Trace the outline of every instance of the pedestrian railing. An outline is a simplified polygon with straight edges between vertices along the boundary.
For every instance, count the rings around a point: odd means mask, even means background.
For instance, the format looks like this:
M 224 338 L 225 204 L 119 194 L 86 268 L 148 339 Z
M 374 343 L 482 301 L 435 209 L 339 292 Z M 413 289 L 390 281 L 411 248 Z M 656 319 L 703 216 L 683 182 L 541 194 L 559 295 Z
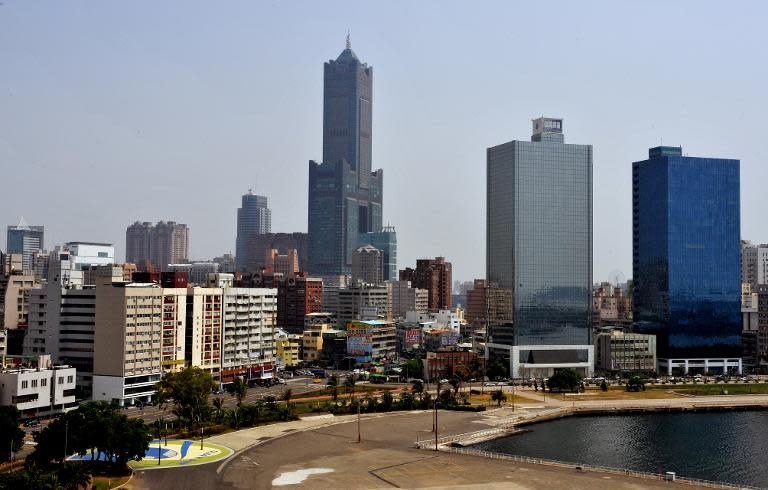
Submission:
M 549 459 L 506 454 L 470 448 L 448 446 L 438 442 L 437 450 L 459 454 L 524 463 L 573 468 L 584 471 L 590 471 L 654 480 L 667 480 L 669 475 L 595 465 L 560 461 Z M 713 488 L 737 490 L 759 490 L 758 487 L 739 485 L 694 478 L 675 476 L 674 482 L 682 484 Z M 422 449 L 435 449 L 435 445 L 434 441 L 418 441 L 416 446 Z M 449 439 L 455 436 L 442 439 Z

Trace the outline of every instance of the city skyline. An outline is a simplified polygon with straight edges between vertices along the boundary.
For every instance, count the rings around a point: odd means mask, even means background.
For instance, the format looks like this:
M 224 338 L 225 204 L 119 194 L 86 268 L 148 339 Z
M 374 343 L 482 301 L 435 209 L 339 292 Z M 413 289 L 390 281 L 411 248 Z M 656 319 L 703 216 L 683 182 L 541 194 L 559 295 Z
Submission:
M 35 182 L 43 198 L 28 199 L 23 185 L 5 188 L 1 218 L 10 226 L 23 216 L 31 223 L 45 226 L 47 247 L 79 239 L 114 243 L 121 258 L 124 227 L 136 220 L 172 219 L 190 225 L 190 258 L 210 258 L 235 250 L 235 208 L 247 187 L 270 198 L 276 232 L 306 231 L 306 160 L 322 156 L 322 63 L 337 56 L 349 28 L 353 45 L 362 58 L 376 68 L 373 162 L 387 171 L 386 221 L 397 225 L 400 264 L 441 254 L 453 263 L 456 280 L 484 277 L 483 245 L 484 148 L 526 134 L 529 120 L 540 115 L 563 116 L 572 142 L 594 144 L 594 280 L 600 281 L 618 269 L 631 278 L 631 163 L 649 147 L 660 144 L 683 145 L 691 154 L 738 157 L 742 162 L 741 237 L 759 244 L 768 240 L 760 215 L 761 183 L 768 174 L 763 163 L 768 148 L 760 133 L 765 104 L 760 87 L 767 68 L 737 55 L 741 47 L 762 44 L 765 35 L 756 23 L 764 6 L 727 12 L 728 23 L 713 6 L 682 2 L 664 6 L 665 16 L 657 16 L 661 3 L 580 6 L 561 4 L 547 12 L 548 31 L 537 24 L 508 27 L 501 21 L 508 13 L 535 18 L 544 11 L 524 5 L 487 4 L 470 13 L 453 4 L 358 8 L 327 8 L 306 4 L 271 7 L 232 5 L 227 11 L 189 5 L 180 21 L 171 22 L 178 10 L 172 6 L 155 7 L 156 20 L 144 26 L 142 11 L 96 5 L 86 10 L 52 4 L 32 5 L 9 1 L 0 11 L 0 59 L 8 68 L 0 81 L 0 97 L 6 109 L 0 117 L 0 166 L 21 182 Z M 154 175 L 144 186 L 128 186 L 114 176 Z M 638 21 L 629 26 L 605 23 L 607 15 L 631 15 Z M 79 192 L 57 184 L 76 176 Z M 555 49 L 560 64 L 535 53 Z M 647 38 L 643 25 L 655 25 L 654 39 Z M 296 181 L 290 184 L 275 168 L 283 168 Z M 438 192 L 451 192 L 449 200 L 434 200 Z M 88 213 L 95 198 L 100 213 Z M 278 50 L 266 40 L 280 38 Z

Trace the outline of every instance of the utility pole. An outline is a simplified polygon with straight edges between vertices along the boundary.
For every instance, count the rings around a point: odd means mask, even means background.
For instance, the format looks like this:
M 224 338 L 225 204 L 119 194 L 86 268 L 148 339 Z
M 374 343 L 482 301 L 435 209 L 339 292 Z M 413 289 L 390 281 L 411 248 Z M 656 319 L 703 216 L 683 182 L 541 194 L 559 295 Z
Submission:
M 358 431 L 357 440 L 358 443 L 361 443 L 361 421 L 360 408 L 360 404 L 358 401 L 357 406 L 357 427 Z
M 434 404 L 434 422 L 435 444 L 435 449 L 433 450 L 437 451 L 438 449 L 438 414 L 437 407 L 438 399 L 436 396 Z

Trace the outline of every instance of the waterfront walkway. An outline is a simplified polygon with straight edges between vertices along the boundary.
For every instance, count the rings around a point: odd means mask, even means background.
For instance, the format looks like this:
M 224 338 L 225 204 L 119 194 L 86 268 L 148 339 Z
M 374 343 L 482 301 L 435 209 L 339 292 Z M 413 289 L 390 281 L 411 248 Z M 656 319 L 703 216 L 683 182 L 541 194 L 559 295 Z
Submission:
M 495 460 L 476 456 L 416 449 L 414 442 L 433 440 L 431 411 L 363 415 L 361 422 L 362 442 L 358 444 L 356 416 L 319 416 L 293 422 L 258 427 L 212 437 L 210 441 L 235 449 L 235 454 L 224 462 L 186 468 L 138 472 L 126 488 L 136 489 L 165 488 L 336 488 L 340 489 L 401 488 L 482 488 L 539 489 L 562 488 L 590 489 L 689 488 L 693 486 L 632 477 L 628 475 L 578 470 L 575 465 L 553 466 L 514 461 Z M 707 406 L 768 405 L 768 395 L 714 397 L 681 397 L 669 400 L 624 400 L 571 402 L 547 395 L 546 403 L 540 395 L 525 392 L 531 403 L 517 403 L 513 412 L 511 406 L 492 408 L 483 413 L 439 412 L 439 437 L 508 427 L 512 421 L 531 420 L 573 410 L 661 407 L 697 408 Z

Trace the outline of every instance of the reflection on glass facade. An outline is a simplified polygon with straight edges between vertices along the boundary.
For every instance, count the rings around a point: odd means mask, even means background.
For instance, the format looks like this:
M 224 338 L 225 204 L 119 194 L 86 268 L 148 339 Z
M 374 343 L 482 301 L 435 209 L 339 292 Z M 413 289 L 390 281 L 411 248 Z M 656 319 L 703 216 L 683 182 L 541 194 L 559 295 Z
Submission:
M 535 119 L 533 141 L 513 141 L 487 149 L 487 277 L 490 287 L 512 292 L 512 322 L 506 326 L 515 330 L 512 337 L 500 327 L 488 329 L 496 333 L 490 342 L 507 344 L 513 336 L 515 345 L 589 345 L 591 337 L 592 225 L 592 146 L 564 144 L 561 119 Z
M 740 301 L 740 215 L 739 160 L 685 157 L 680 147 L 658 147 L 649 150 L 649 160 L 633 163 L 633 275 L 635 283 L 633 311 L 637 329 L 642 332 L 657 334 L 658 358 L 704 358 L 739 357 L 741 324 Z
M 396 232 L 394 226 L 387 225 L 381 231 L 360 234 L 358 246 L 370 244 L 382 251 L 384 263 L 383 280 L 388 281 L 394 281 L 398 280 L 397 267 L 397 241 Z
M 348 39 L 346 48 L 337 59 L 326 62 L 324 68 L 323 163 L 309 162 L 308 224 L 308 254 L 309 272 L 320 275 L 350 274 L 351 269 L 351 255 L 359 246 L 359 234 L 381 231 L 382 222 L 382 198 L 383 170 L 371 171 L 372 105 L 372 67 L 360 61 L 351 49 Z

